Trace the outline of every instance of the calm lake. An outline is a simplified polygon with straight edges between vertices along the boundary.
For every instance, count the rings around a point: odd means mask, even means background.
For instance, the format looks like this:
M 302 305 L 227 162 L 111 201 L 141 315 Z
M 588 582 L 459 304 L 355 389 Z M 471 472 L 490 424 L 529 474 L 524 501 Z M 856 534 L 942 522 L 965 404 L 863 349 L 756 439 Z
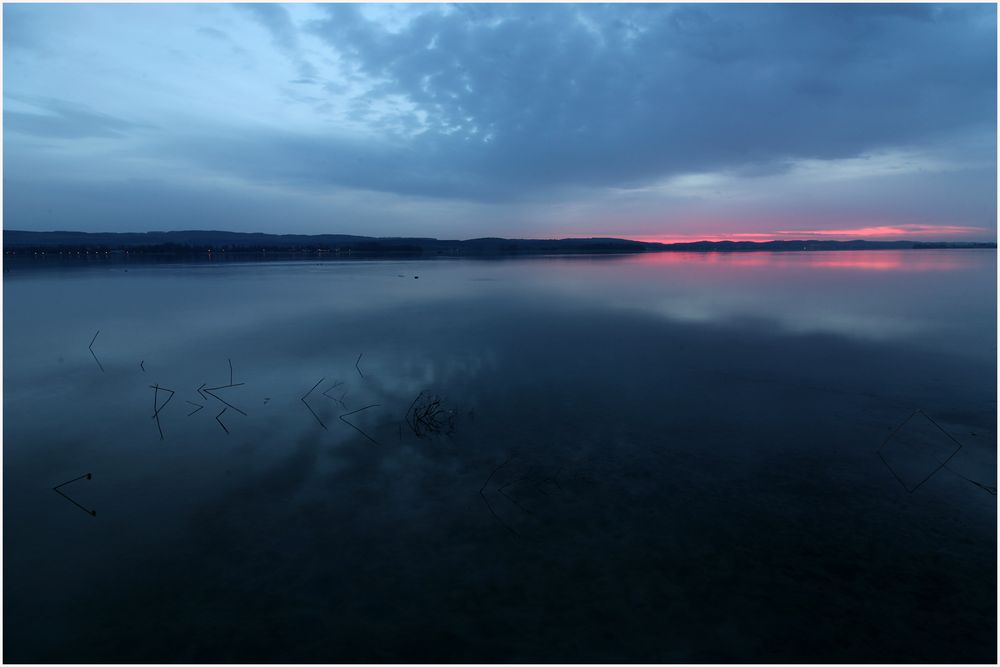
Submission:
M 821 661 L 996 662 L 997 268 L 995 249 L 561 257 L 485 260 L 133 263 L 8 260 L 3 289 L 4 643 L 6 662 Z

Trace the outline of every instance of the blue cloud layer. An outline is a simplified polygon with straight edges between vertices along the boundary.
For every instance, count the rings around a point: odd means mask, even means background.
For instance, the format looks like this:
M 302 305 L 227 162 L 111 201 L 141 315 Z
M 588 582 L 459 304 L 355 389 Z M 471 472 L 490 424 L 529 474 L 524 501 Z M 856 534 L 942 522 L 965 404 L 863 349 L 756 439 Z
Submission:
M 476 206 L 493 207 L 486 224 L 497 226 L 507 210 L 543 232 L 559 202 L 589 200 L 607 221 L 609 200 L 622 190 L 643 189 L 640 208 L 685 232 L 698 230 L 671 180 L 703 173 L 749 180 L 767 176 L 771 209 L 804 199 L 791 177 L 784 190 L 780 174 L 794 174 L 802 163 L 837 162 L 883 153 L 934 154 L 933 168 L 917 164 L 907 171 L 914 189 L 943 169 L 966 175 L 954 198 L 986 202 L 962 221 L 995 234 L 996 10 L 992 5 L 629 5 L 289 6 L 250 4 L 228 7 L 9 6 L 5 16 L 5 160 L 19 182 L 67 182 L 84 163 L 103 188 L 131 174 L 124 163 L 141 164 L 143 178 L 177 190 L 195 173 L 227 180 L 232 188 L 262 185 L 312 199 L 338 192 L 372 192 L 364 205 L 355 195 L 351 210 L 376 224 L 368 233 L 397 233 L 408 223 L 395 221 L 399 197 L 413 198 L 414 220 L 445 213 L 453 230 L 468 224 L 467 237 L 506 231 L 460 219 Z M 145 50 L 126 39 L 109 37 L 117 28 L 156 36 L 157 21 L 163 26 L 161 42 Z M 72 82 L 52 72 L 81 53 L 92 67 Z M 4 206 L 8 228 L 39 212 Z M 141 85 L 157 94 L 174 86 L 183 99 L 143 97 Z M 942 199 L 933 214 L 945 221 L 950 202 Z M 295 231 L 309 231 L 320 223 L 309 215 Z M 218 93 L 230 89 L 236 99 L 228 106 Z

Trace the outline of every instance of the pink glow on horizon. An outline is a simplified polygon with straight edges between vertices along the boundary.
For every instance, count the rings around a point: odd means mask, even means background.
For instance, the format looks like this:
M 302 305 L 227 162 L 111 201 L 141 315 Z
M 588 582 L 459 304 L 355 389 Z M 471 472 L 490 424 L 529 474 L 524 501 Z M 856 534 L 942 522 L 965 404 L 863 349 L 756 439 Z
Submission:
M 810 234 L 826 236 L 878 237 L 903 237 L 916 235 L 925 236 L 931 235 L 938 236 L 945 235 L 981 233 L 986 230 L 975 227 L 952 225 L 929 225 L 905 224 L 903 225 L 885 225 L 853 228 L 812 230 L 778 231 L 774 233 L 784 236 Z
M 694 234 L 650 235 L 628 236 L 632 239 L 647 242 L 672 243 L 687 243 L 701 241 L 750 241 L 759 242 L 781 240 L 809 240 L 826 238 L 830 240 L 909 240 L 915 237 L 929 237 L 943 241 L 952 236 L 959 235 L 968 236 L 975 235 L 976 240 L 987 241 L 991 235 L 991 230 L 979 227 L 952 225 L 905 224 L 889 225 L 877 225 L 820 229 L 780 230 L 765 233 L 761 232 L 745 232 Z

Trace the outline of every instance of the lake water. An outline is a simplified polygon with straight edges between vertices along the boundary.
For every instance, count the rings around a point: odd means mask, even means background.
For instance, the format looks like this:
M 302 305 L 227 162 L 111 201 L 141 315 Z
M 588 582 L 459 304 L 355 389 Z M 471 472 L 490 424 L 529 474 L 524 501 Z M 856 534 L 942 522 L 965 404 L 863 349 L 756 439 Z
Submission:
M 7 662 L 337 661 L 811 661 L 996 662 L 996 638 L 996 250 L 702 254 L 465 260 L 146 264 L 7 261 L 4 279 L 4 656 Z

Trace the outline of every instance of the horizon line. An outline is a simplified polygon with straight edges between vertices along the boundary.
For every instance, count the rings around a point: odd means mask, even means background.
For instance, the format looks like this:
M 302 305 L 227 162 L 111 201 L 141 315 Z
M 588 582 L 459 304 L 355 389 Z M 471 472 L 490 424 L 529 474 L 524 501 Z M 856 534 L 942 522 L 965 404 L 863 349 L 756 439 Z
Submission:
M 997 244 L 997 240 L 917 240 L 910 238 L 897 238 L 893 239 L 856 237 L 839 239 L 802 237 L 798 238 L 758 238 L 754 240 L 709 235 L 684 239 L 656 239 L 640 236 L 636 238 L 600 235 L 555 237 L 520 237 L 480 236 L 465 238 L 442 238 L 430 236 L 375 236 L 337 232 L 305 233 L 289 232 L 236 231 L 221 229 L 202 229 L 123 231 L 90 231 L 63 229 L 46 230 L 2 229 L 2 233 L 53 234 L 79 234 L 90 235 L 211 233 L 240 235 L 293 236 L 313 237 L 330 236 L 341 236 L 365 239 L 388 240 L 404 239 L 465 242 L 495 239 L 503 241 L 590 241 L 597 240 L 620 241 L 653 245 L 685 245 L 699 243 L 728 243 L 751 244 L 782 243 L 909 243 L 932 244 L 957 243 L 964 244 Z M 748 234 L 736 233 L 732 236 L 752 236 Z

